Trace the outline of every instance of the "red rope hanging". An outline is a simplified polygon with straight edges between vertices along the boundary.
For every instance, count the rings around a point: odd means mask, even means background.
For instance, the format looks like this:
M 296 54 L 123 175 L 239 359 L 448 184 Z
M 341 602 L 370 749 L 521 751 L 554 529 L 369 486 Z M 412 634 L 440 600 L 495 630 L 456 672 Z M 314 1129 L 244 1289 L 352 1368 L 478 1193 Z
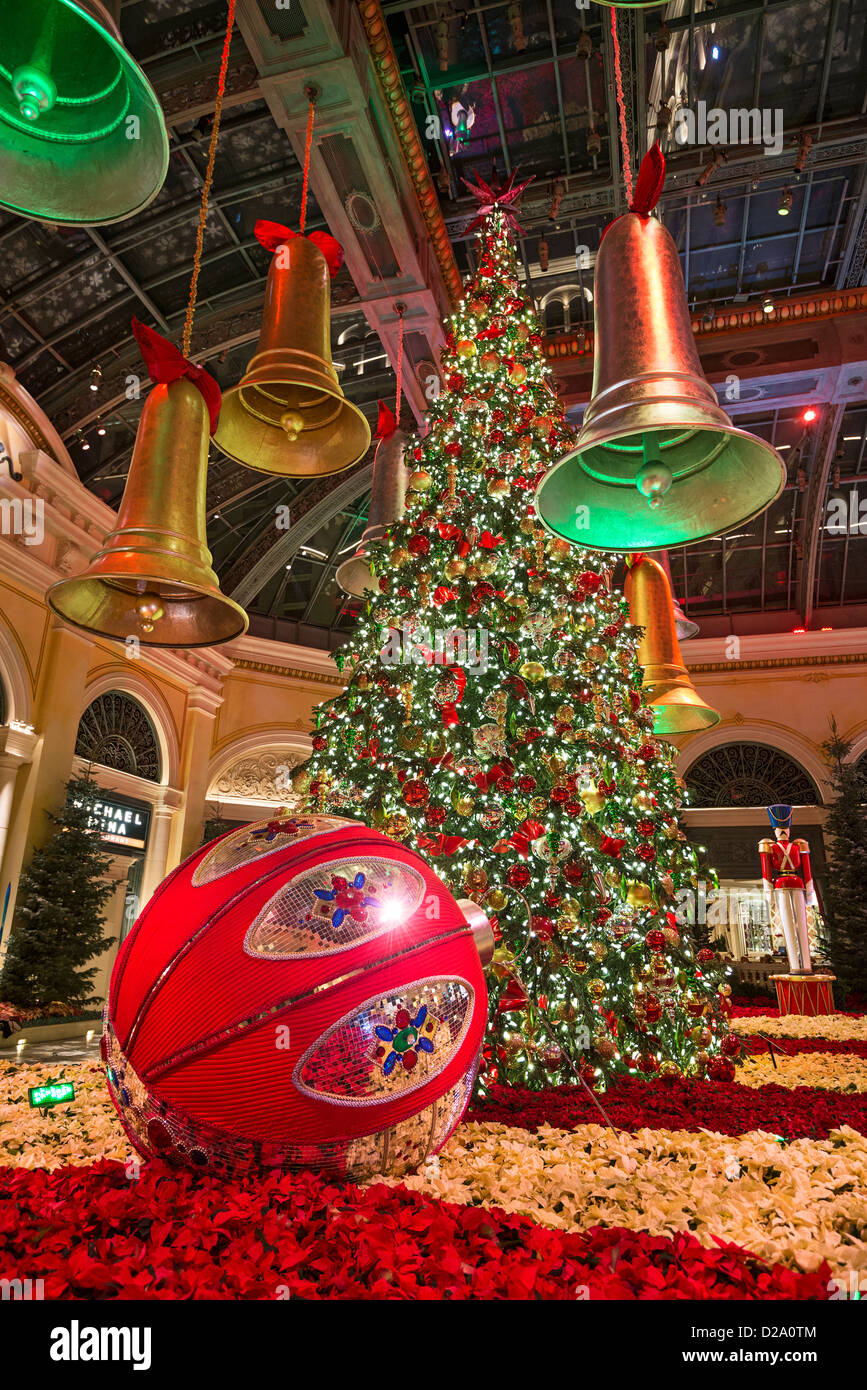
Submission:
M 315 113 L 315 107 L 319 90 L 311 86 L 305 89 L 309 102 L 309 106 L 305 140 L 305 146 L 299 231 L 303 235 L 305 230 L 308 195 L 310 162 Z
M 232 34 L 234 24 L 236 0 L 228 0 L 227 26 L 222 52 L 213 122 L 209 146 L 207 163 L 203 186 L 189 296 L 183 332 L 182 345 L 183 357 L 189 357 L 192 331 L 197 298 L 197 291 L 203 251 L 204 234 L 206 225 L 210 192 L 212 184 L 225 89 Z
M 404 318 L 405 306 L 400 303 L 395 306 L 399 321 L 398 338 L 398 346 L 396 368 L 396 389 L 395 420 L 399 427 L 401 405 L 403 352 L 404 336 Z
M 627 194 L 627 206 L 633 203 L 633 185 L 630 153 L 627 135 L 625 102 L 623 89 L 619 40 L 617 31 L 616 8 L 611 6 L 611 28 L 613 44 L 616 91 L 619 116 L 619 124 L 623 163 L 623 176 Z

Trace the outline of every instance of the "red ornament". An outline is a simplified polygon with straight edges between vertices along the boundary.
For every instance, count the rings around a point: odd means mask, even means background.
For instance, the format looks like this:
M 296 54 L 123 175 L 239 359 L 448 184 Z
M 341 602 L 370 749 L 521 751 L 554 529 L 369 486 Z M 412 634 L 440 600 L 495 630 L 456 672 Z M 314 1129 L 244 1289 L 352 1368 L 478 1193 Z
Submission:
M 105 1029 L 109 1091 L 128 1135 L 139 1152 L 225 1174 L 253 1168 L 323 1168 L 336 1178 L 365 1176 L 388 1170 L 387 1151 L 414 1165 L 446 1140 L 469 1099 L 487 1018 L 486 986 L 478 953 L 458 903 L 422 858 L 376 831 L 337 817 L 300 815 L 253 823 L 210 841 L 173 872 L 147 905 L 120 949 L 111 980 Z M 424 906 L 432 893 L 440 904 L 436 922 L 429 919 Z
M 447 813 L 444 807 L 433 805 L 425 808 L 425 818 L 426 822 L 429 826 L 436 827 L 444 823 L 447 817 Z
M 655 829 L 654 822 L 648 819 L 643 819 L 637 823 L 637 830 L 640 835 L 645 836 L 649 836 L 653 834 Z
M 574 884 L 578 884 L 582 881 L 584 873 L 584 868 L 583 864 L 573 861 L 566 863 L 563 870 L 564 876 L 569 883 Z
M 643 844 L 636 847 L 636 853 L 639 858 L 648 863 L 653 861 L 656 857 L 656 851 L 652 845 Z
M 448 456 L 453 458 L 457 458 L 461 456 L 463 452 L 463 447 L 461 443 L 457 441 L 452 441 L 445 445 L 444 453 Z
M 581 572 L 578 579 L 578 583 L 581 589 L 587 594 L 595 594 L 601 586 L 602 580 L 600 575 L 591 571 Z
M 644 743 L 638 750 L 638 754 L 639 758 L 646 762 L 652 762 L 656 757 L 657 753 L 657 749 L 655 745 L 651 743 Z
M 531 872 L 525 864 L 517 863 L 510 866 L 506 874 L 506 879 L 510 886 L 521 889 L 527 886 L 531 880 Z
M 465 385 L 465 378 L 462 372 L 452 372 L 446 379 L 447 388 L 453 391 L 461 391 Z
M 429 536 L 415 534 L 408 539 L 407 548 L 412 555 L 417 556 L 424 556 L 430 553 L 431 547 L 431 542 Z
M 531 793 L 536 787 L 537 783 L 534 776 L 526 774 L 518 778 L 517 785 L 519 790 L 526 794 Z
M 716 959 L 716 953 L 708 948 L 700 948 L 696 957 L 697 962 L 701 964 L 706 964 Z
M 534 914 L 532 918 L 532 929 L 534 933 L 542 942 L 546 943 L 551 941 L 553 937 L 555 929 L 555 925 L 552 919 L 546 916 Z
M 427 784 L 421 779 L 407 781 L 403 786 L 402 793 L 405 804 L 413 807 L 424 806 L 429 799 L 430 790 Z
M 732 1082 L 735 1077 L 735 1068 L 733 1062 L 723 1056 L 713 1056 L 708 1065 L 708 1073 L 711 1079 L 718 1082 Z
M 645 934 L 645 944 L 650 950 L 655 951 L 661 950 L 665 944 L 665 936 L 663 931 L 659 929 L 652 929 Z
M 312 746 L 315 751 L 324 751 L 327 747 L 328 742 L 326 737 L 321 734 L 316 734 L 311 738 Z
M 729 1034 L 722 1040 L 722 1050 L 723 1054 L 729 1057 L 736 1057 L 740 1055 L 741 1051 L 741 1044 L 739 1038 L 733 1034 Z

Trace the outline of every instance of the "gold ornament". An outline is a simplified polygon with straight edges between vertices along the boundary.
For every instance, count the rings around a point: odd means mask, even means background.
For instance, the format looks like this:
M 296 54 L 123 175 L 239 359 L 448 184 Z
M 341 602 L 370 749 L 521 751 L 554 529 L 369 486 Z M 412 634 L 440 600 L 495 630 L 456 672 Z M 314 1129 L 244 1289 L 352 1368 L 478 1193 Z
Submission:
M 488 482 L 487 489 L 488 495 L 494 498 L 501 498 L 510 495 L 510 485 L 508 479 L 501 477 L 494 477 Z
M 475 356 L 477 351 L 476 344 L 473 340 L 465 339 L 458 342 L 456 346 L 457 355 L 463 359 L 467 359 Z
M 520 673 L 524 679 L 533 683 L 537 683 L 544 679 L 546 674 L 545 668 L 540 662 L 534 661 L 527 661 L 520 668 Z
M 476 804 L 476 799 L 462 792 L 456 788 L 452 793 L 452 804 L 456 812 L 463 817 L 468 817 L 472 812 Z
M 386 825 L 386 832 L 389 837 L 396 839 L 400 839 L 409 835 L 412 831 L 412 827 L 408 817 L 402 814 L 395 814 L 387 818 Z
M 418 469 L 411 473 L 408 480 L 408 485 L 414 492 L 425 493 L 431 488 L 433 481 L 431 474 L 426 469 Z
M 396 547 L 391 556 L 392 562 L 396 568 L 400 568 L 410 562 L 411 558 L 410 552 L 404 547 Z
M 594 999 L 599 1000 L 605 995 L 605 985 L 603 981 L 598 979 L 594 979 L 589 982 L 588 987 L 588 991 Z
M 647 907 L 653 904 L 653 895 L 648 885 L 638 881 L 631 881 L 627 887 L 626 901 L 630 906 L 638 908 Z
M 446 563 L 445 571 L 447 578 L 452 579 L 458 578 L 466 572 L 467 568 L 466 562 L 460 558 L 455 558 Z
M 508 903 L 508 898 L 506 893 L 500 888 L 493 888 L 488 893 L 486 899 L 486 905 L 490 907 L 494 912 L 499 912 L 505 909 Z
M 492 351 L 488 351 L 483 354 L 480 359 L 480 365 L 483 370 L 492 374 L 497 371 L 501 362 L 500 354 Z
M 547 677 L 547 684 L 549 691 L 554 694 L 561 692 L 565 686 L 565 682 L 562 676 L 556 675 Z
M 589 815 L 595 815 L 604 808 L 606 801 L 606 796 L 591 784 L 586 784 L 579 787 L 578 795 Z
M 463 883 L 464 889 L 469 897 L 473 898 L 484 893 L 488 885 L 488 876 L 483 868 L 476 866 L 472 866 L 466 870 Z
M 575 709 L 571 704 L 565 703 L 557 707 L 556 712 L 556 718 L 563 723 L 571 723 L 575 715 Z

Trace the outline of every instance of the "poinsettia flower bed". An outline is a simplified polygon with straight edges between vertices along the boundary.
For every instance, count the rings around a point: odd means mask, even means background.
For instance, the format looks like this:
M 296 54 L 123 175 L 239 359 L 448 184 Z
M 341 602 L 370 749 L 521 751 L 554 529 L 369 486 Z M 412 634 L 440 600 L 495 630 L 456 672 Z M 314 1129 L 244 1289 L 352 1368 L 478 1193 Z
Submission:
M 29 1066 L 9 1062 L 0 1066 L 0 1165 L 52 1168 L 109 1158 L 125 1161 L 133 1151 L 118 1121 L 116 1112 L 109 1098 L 104 1067 L 91 1063 L 79 1063 L 57 1067 L 44 1064 Z M 28 1088 L 59 1080 L 71 1081 L 76 1089 L 73 1102 L 52 1107 L 44 1113 L 28 1105 Z
M 863 1057 L 824 1053 L 802 1053 L 789 1056 L 749 1055 L 742 1059 L 738 1072 L 739 1079 L 746 1085 L 761 1088 L 771 1082 L 786 1087 L 802 1087 L 828 1089 L 837 1094 L 867 1091 L 867 1061 Z
M 773 1083 L 756 1088 L 740 1084 L 680 1078 L 665 1082 L 624 1078 L 598 1099 L 615 1128 L 635 1130 L 648 1126 L 678 1130 L 706 1129 L 732 1136 L 759 1129 L 789 1139 L 801 1138 L 825 1139 L 835 1129 L 845 1125 L 862 1134 L 867 1134 L 867 1096 L 862 1092 L 843 1095 L 812 1088 L 791 1088 Z M 599 1112 L 587 1092 L 577 1085 L 562 1085 L 542 1092 L 496 1084 L 484 1098 L 475 1099 L 469 1113 L 471 1118 L 533 1130 L 546 1123 L 566 1130 L 581 1124 L 602 1122 Z
M 564 1230 L 586 1229 L 596 1225 L 623 1226 L 664 1236 L 689 1231 L 709 1247 L 719 1238 L 731 1241 L 772 1263 L 779 1261 L 810 1270 L 828 1262 L 834 1275 L 852 1269 L 867 1271 L 867 1214 L 862 1196 L 867 1189 L 867 1139 L 851 1130 L 836 1130 L 827 1141 L 797 1140 L 788 1144 L 765 1132 L 732 1137 L 710 1133 L 650 1129 L 616 1133 L 601 1125 L 583 1125 L 569 1132 L 542 1125 L 534 1134 L 493 1124 L 463 1123 L 439 1155 L 418 1173 L 402 1180 L 407 1187 L 447 1200 L 495 1206 Z
M 6 1169 L 0 1176 L 0 1276 L 42 1277 L 46 1299 L 357 1299 L 709 1299 L 822 1300 L 828 1297 L 829 1267 L 807 1273 L 765 1263 L 731 1244 L 703 1245 L 691 1235 L 655 1236 L 614 1226 L 564 1234 L 516 1214 L 437 1200 L 402 1186 L 339 1184 L 311 1174 L 267 1176 L 226 1182 L 148 1164 L 132 1182 L 121 1165 L 104 1161 L 92 1167 L 53 1171 Z
M 828 1016 L 787 1015 L 780 1017 L 773 1011 L 751 1013 L 748 1017 L 735 1017 L 731 1023 L 732 1030 L 738 1034 L 762 1032 L 774 1037 L 793 1037 L 816 1038 L 824 1041 L 837 1040 L 867 1040 L 867 1016 L 839 1014 Z
M 848 1054 L 860 1057 L 867 1057 L 867 1040 L 831 1040 L 820 1038 L 792 1037 L 778 1035 L 772 1038 L 772 1046 L 775 1054 L 794 1055 L 798 1053 L 820 1052 L 830 1054 Z M 740 1040 L 748 1052 L 769 1055 L 768 1041 L 762 1036 L 740 1034 Z

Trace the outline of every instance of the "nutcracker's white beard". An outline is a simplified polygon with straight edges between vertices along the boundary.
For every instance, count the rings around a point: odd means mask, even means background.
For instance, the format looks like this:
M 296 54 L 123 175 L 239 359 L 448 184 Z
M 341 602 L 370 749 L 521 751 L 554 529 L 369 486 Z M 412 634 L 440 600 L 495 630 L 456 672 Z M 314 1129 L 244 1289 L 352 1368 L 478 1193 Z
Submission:
M 776 905 L 785 941 L 790 971 L 801 973 L 812 973 L 806 909 L 805 891 L 798 889 L 776 887 L 775 891 Z

